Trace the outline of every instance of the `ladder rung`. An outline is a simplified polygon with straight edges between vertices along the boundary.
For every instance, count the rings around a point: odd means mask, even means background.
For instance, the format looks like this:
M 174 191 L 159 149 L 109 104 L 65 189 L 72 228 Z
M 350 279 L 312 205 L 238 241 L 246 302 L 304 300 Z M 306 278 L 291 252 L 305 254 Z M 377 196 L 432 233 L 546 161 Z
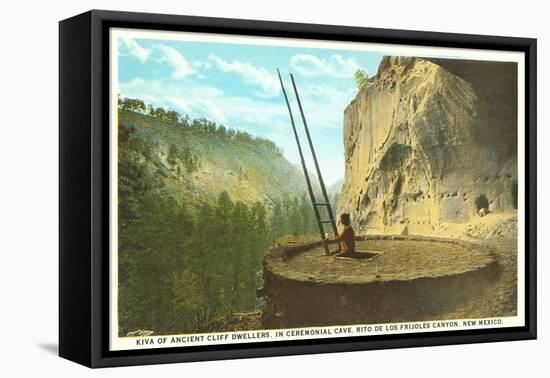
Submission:
M 321 222 L 319 223 L 332 223 L 336 220 L 332 219 L 330 220 L 319 221 Z
M 318 206 L 330 206 L 330 203 L 318 202 L 313 203 Z

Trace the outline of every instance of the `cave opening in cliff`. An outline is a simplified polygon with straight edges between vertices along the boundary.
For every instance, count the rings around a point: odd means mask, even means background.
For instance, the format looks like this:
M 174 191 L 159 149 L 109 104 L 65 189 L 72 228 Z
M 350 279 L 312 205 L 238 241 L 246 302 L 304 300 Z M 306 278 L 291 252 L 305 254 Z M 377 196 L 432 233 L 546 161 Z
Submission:
M 475 200 L 476 209 L 478 212 L 482 209 L 485 209 L 488 213 L 489 207 L 489 202 L 487 198 L 484 194 L 480 194 Z

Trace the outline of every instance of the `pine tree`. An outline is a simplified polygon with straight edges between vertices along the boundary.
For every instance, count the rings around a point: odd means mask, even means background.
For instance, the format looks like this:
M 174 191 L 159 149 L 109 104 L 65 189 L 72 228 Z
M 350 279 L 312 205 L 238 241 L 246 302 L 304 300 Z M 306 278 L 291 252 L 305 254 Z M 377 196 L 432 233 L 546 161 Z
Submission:
M 281 201 L 276 199 L 274 202 L 273 210 L 271 218 L 271 239 L 274 240 L 285 234 L 286 224 L 286 220 Z
M 251 212 L 253 223 L 253 228 L 256 235 L 257 243 L 258 248 L 262 250 L 262 255 L 264 249 L 268 247 L 269 243 L 268 236 L 270 232 L 268 224 L 267 212 L 265 207 L 263 203 L 258 201 L 254 203 Z
M 173 144 L 171 144 L 167 155 L 167 161 L 170 165 L 174 166 L 175 165 L 177 161 L 178 153 L 177 147 Z
M 303 216 L 300 212 L 300 201 L 298 197 L 294 197 L 290 203 L 290 212 L 288 220 L 290 233 L 294 235 L 300 235 L 305 233 L 305 229 L 303 228 L 302 221 L 302 216 Z
M 301 224 L 302 234 L 310 234 L 316 232 L 316 224 L 314 212 L 310 202 L 307 198 L 305 194 L 300 197 L 299 205 L 301 217 Z

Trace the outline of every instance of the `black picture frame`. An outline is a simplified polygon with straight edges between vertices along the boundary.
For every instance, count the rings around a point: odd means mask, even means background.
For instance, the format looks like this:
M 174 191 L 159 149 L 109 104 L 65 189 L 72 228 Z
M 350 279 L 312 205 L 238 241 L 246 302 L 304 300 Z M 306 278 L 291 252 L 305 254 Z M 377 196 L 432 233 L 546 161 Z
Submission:
M 99 367 L 303 354 L 485 342 L 532 339 L 536 338 L 536 123 L 536 39 L 365 28 L 356 27 L 275 22 L 92 10 L 60 22 L 59 27 L 59 158 L 60 179 L 59 271 L 59 356 L 90 367 Z M 511 328 L 437 332 L 394 335 L 241 344 L 125 351 L 108 351 L 109 243 L 109 99 L 109 45 L 108 32 L 111 27 L 180 31 L 329 40 L 356 41 L 392 44 L 516 51 L 525 53 L 525 116 L 526 186 L 525 327 Z

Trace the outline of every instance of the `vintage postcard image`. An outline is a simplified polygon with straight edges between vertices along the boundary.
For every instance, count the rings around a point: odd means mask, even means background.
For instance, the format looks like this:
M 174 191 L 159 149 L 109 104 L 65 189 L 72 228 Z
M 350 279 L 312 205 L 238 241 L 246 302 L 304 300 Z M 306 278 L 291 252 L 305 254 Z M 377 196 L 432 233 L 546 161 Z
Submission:
M 524 326 L 525 221 L 524 60 L 523 53 L 310 40 L 120 29 L 110 31 L 110 350 L 122 350 L 447 331 Z

